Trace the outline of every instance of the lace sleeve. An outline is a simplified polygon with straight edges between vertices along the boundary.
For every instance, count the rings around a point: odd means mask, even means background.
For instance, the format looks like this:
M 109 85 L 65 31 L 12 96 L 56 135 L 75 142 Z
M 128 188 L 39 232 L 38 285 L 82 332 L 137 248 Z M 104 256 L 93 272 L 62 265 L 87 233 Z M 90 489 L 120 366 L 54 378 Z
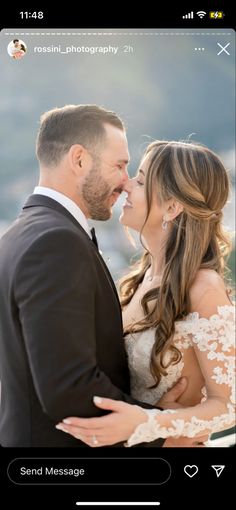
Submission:
M 193 321 L 188 322 L 189 331 L 191 336 L 191 341 L 198 359 L 205 382 L 207 395 L 207 400 L 195 406 L 176 410 L 168 410 L 162 411 L 155 409 L 150 410 L 142 409 L 148 415 L 148 420 L 137 427 L 132 435 L 128 440 L 126 446 L 132 446 L 141 442 L 149 442 L 158 438 L 177 437 L 183 436 L 190 437 L 208 434 L 229 428 L 235 423 L 235 375 L 234 350 L 235 330 L 234 307 L 227 305 L 218 307 L 218 314 L 213 315 L 208 319 L 199 317 L 197 313 L 193 313 Z

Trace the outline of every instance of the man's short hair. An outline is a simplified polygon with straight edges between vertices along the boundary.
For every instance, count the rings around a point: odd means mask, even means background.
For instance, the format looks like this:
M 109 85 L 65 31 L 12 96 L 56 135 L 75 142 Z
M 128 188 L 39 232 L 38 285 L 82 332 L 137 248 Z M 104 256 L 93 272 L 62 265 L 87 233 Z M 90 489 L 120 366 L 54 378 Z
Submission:
M 88 150 L 92 156 L 100 152 L 101 148 L 105 145 L 106 135 L 104 124 L 110 124 L 124 131 L 124 126 L 120 118 L 114 112 L 106 110 L 98 106 L 97 105 L 67 105 L 61 108 L 56 108 L 44 113 L 41 117 L 40 127 L 37 138 L 36 147 L 36 153 L 39 161 L 46 166 L 54 166 L 58 164 L 62 158 L 69 150 L 72 145 L 76 144 L 80 144 Z

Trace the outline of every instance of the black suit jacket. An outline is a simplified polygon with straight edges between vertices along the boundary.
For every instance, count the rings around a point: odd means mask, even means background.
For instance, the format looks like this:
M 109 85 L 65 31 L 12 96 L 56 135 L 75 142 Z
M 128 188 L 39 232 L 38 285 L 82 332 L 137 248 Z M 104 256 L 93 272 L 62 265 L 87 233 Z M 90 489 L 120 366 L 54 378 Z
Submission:
M 27 201 L 20 215 L 0 241 L 0 356 L 2 387 L 0 423 L 0 443 L 4 446 L 14 447 L 87 446 L 80 441 L 56 429 L 55 424 L 68 416 L 99 416 L 105 413 L 94 406 L 92 396 L 97 395 L 133 403 L 138 403 L 129 396 L 129 374 L 123 339 L 121 311 L 118 297 L 113 280 L 101 256 L 86 232 L 66 209 L 54 200 L 40 195 L 31 195 Z M 159 440 L 154 443 L 146 443 L 142 446 L 161 446 L 163 441 Z

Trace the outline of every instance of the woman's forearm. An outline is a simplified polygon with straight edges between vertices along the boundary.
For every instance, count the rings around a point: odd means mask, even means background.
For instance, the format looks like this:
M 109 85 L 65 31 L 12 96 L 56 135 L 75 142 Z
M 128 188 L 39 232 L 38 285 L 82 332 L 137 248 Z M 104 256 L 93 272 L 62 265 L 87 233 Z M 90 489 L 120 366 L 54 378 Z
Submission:
M 233 404 L 222 399 L 213 397 L 208 399 L 203 403 L 193 407 L 183 408 L 180 410 L 167 410 L 163 411 L 153 410 L 144 410 L 148 416 L 148 420 L 137 427 L 132 435 L 127 442 L 127 446 L 131 446 L 140 442 L 145 442 L 153 441 L 155 436 L 164 438 L 184 436 L 185 437 L 196 437 L 215 432 L 229 428 L 234 424 L 235 418 L 235 412 Z

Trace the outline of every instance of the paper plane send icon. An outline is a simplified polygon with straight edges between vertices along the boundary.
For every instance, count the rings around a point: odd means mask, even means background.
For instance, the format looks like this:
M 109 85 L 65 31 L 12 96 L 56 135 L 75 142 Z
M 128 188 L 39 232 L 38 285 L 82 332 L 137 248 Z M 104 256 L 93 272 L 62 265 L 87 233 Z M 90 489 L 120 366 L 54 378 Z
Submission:
M 211 467 L 215 470 L 217 478 L 219 478 L 219 477 L 224 469 L 225 467 L 225 465 L 212 465 Z

